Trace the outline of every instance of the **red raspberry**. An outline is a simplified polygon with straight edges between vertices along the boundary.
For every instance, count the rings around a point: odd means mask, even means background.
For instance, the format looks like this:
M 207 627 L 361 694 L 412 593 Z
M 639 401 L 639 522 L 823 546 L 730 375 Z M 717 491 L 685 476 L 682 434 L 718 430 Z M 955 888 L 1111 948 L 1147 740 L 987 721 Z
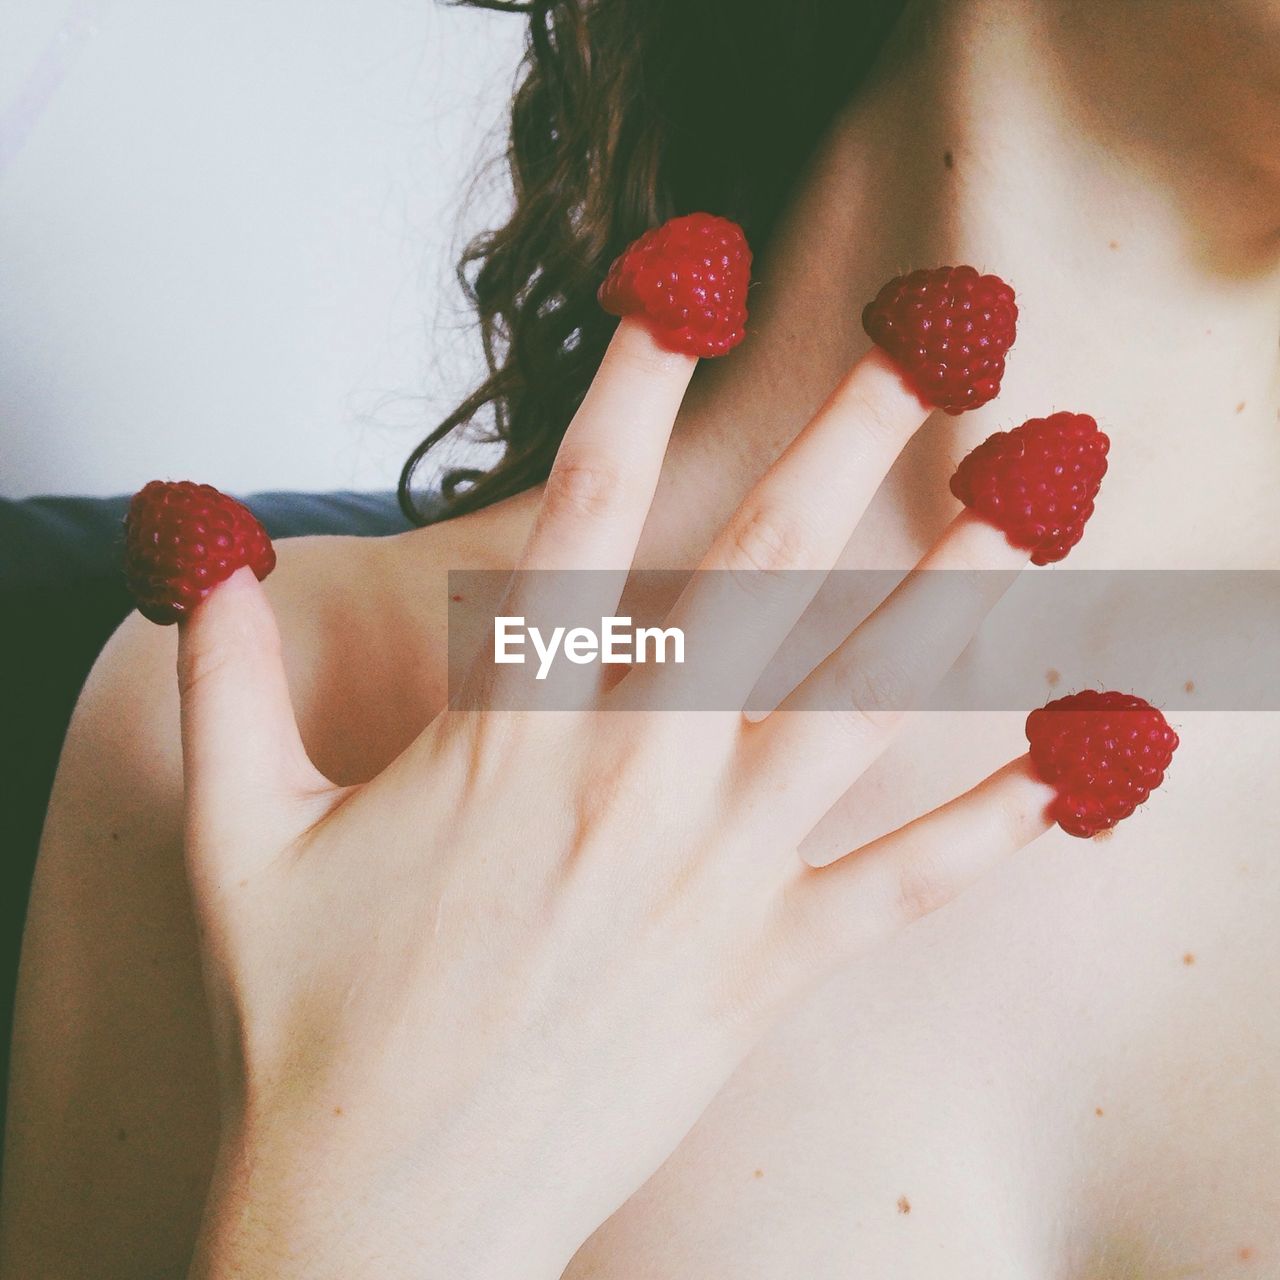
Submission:
M 1005 366 L 1005 355 L 1015 341 L 1018 312 L 1013 289 L 996 275 L 981 275 L 971 266 L 958 266 L 919 270 L 889 281 L 863 310 L 863 329 L 894 360 L 923 399 L 954 416 L 987 403 L 998 394 Z
M 268 534 L 246 506 L 208 485 L 185 482 L 151 481 L 132 498 L 125 520 L 125 565 L 129 588 L 142 615 L 161 626 L 184 618 L 218 584 L 247 564 L 261 581 L 275 568 L 276 555 Z
M 1030 713 L 1025 726 L 1032 760 L 1039 777 L 1058 792 L 1050 814 L 1066 833 L 1087 838 L 1131 815 L 1162 782 L 1180 739 L 1159 711 L 1139 696 L 1090 690 L 1059 698 Z
M 661 344 L 675 352 L 709 358 L 724 355 L 744 339 L 752 255 L 741 228 L 729 220 L 703 212 L 674 218 L 644 234 L 615 260 L 597 295 L 603 309 L 616 316 L 642 315 Z
M 1098 429 L 1096 421 L 1088 415 L 1059 412 L 1047 418 L 1033 418 L 1011 431 L 995 433 L 964 458 L 950 481 L 951 492 L 962 502 L 1004 532 L 1012 545 L 1030 550 L 1033 563 L 1040 565 L 1062 560 L 1082 536 L 1108 465 L 1109 438 Z

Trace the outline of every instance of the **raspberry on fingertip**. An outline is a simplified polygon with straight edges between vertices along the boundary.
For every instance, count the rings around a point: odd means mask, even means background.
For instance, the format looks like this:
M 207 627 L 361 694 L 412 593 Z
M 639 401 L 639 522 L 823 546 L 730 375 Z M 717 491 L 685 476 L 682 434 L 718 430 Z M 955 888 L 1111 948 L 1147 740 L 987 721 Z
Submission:
M 1056 795 L 1049 814 L 1067 834 L 1086 839 L 1130 816 L 1162 783 L 1180 739 L 1159 710 L 1140 697 L 1115 691 L 1087 690 L 1051 701 L 1030 714 L 1025 724 L 1031 759 L 1038 776 L 1055 789 Z
M 963 265 L 922 269 L 890 280 L 863 310 L 863 326 L 869 337 L 891 357 L 924 400 L 953 415 L 982 406 L 998 394 L 1005 368 L 1005 356 L 1015 341 L 1018 313 L 1014 290 L 1000 278 Z
M 268 533 L 246 506 L 207 484 L 152 480 L 132 498 L 124 523 L 126 578 L 140 614 L 160 625 L 174 624 L 186 617 L 211 590 L 241 567 L 248 566 L 261 581 L 275 568 L 276 556 Z
M 646 321 L 659 342 L 670 351 L 702 358 L 725 355 L 744 339 L 752 255 L 742 229 L 733 221 L 705 213 L 695 213 L 672 219 L 642 235 L 615 260 L 597 294 L 604 311 L 617 316 L 638 316 Z
M 1011 544 L 1030 551 L 1033 564 L 1042 565 L 1062 560 L 1082 537 L 1108 467 L 1109 440 L 1090 415 L 1060 412 L 1045 418 L 1032 418 L 1011 431 L 995 433 L 969 453 L 959 465 L 950 482 L 951 492 L 966 506 L 1003 531 Z

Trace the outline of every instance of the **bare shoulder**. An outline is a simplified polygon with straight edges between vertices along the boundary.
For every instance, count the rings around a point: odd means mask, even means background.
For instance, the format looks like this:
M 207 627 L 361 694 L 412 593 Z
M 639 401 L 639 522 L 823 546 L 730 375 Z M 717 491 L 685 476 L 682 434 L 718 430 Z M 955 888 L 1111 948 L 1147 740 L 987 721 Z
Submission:
M 524 522 L 521 498 L 469 516 L 390 537 L 303 537 L 277 542 L 278 566 L 264 585 L 279 622 L 292 692 L 303 734 L 320 767 L 345 782 L 374 771 L 400 747 L 394 739 L 417 729 L 444 702 L 450 570 L 497 569 L 511 564 Z M 121 625 L 100 656 L 79 701 L 67 743 L 65 766 L 104 777 L 131 771 L 145 779 L 148 804 L 157 800 L 157 789 L 172 792 L 179 772 L 175 665 L 177 629 L 155 627 L 133 614 Z
M 277 542 L 278 566 L 265 585 L 280 627 L 292 694 L 304 740 L 320 769 L 338 782 L 362 781 L 387 763 L 443 704 L 446 695 L 449 573 L 459 570 L 509 567 L 523 522 L 520 499 L 465 517 L 388 537 L 304 537 Z M 177 702 L 173 679 L 176 630 L 156 629 L 134 615 L 120 629 L 101 658 L 77 718 L 95 721 L 94 707 L 116 724 L 121 703 L 131 704 L 135 725 L 140 712 L 152 732 L 146 736 L 176 743 Z
M 111 637 L 82 692 L 66 741 L 47 818 L 25 932 L 14 1036 L 0 1239 L 0 1273 L 103 1278 L 185 1273 L 216 1138 L 216 1095 L 195 935 L 182 860 L 182 778 L 175 669 L 177 629 L 154 627 L 134 614 Z M 266 586 L 280 624 L 290 682 L 304 738 L 318 766 L 341 783 L 371 776 L 428 722 L 444 698 L 449 569 L 502 567 L 520 530 L 519 499 L 512 505 L 392 538 L 300 538 L 277 543 L 279 564 Z

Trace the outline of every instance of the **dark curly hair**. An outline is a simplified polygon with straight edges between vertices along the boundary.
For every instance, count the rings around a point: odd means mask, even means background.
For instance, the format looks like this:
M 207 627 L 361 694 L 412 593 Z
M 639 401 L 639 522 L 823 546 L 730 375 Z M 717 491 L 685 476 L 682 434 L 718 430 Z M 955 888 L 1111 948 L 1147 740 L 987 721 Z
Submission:
M 644 230 L 678 213 L 704 209 L 739 221 L 754 245 L 765 245 L 801 170 L 835 116 L 867 74 L 906 0 L 451 0 L 455 3 L 523 15 L 528 21 L 527 47 L 512 108 L 507 156 L 514 190 L 514 209 L 506 225 L 478 236 L 465 250 L 458 276 L 477 315 L 489 375 L 412 453 L 400 474 L 399 502 L 411 522 L 425 523 L 411 488 L 422 459 L 449 437 L 487 415 L 483 436 L 502 445 L 502 457 L 492 469 L 456 468 L 444 471 L 440 517 L 473 511 L 545 480 L 564 430 L 593 378 L 616 321 L 598 308 L 596 290 L 614 257 Z

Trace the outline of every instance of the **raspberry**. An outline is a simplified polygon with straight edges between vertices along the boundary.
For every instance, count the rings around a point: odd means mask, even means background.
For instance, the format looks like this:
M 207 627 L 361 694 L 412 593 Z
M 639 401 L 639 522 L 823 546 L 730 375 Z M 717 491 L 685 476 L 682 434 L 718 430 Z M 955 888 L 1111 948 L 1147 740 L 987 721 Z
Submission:
M 745 338 L 746 302 L 752 255 L 740 226 L 730 221 L 703 212 L 674 218 L 641 236 L 615 260 L 597 295 L 603 310 L 617 316 L 642 315 L 659 341 L 671 351 L 695 356 L 712 357 L 724 355 Z
M 1162 782 L 1180 739 L 1159 711 L 1140 697 L 1122 693 L 1088 690 L 1052 701 L 1030 714 L 1025 725 L 1032 761 L 1039 777 L 1058 791 L 1049 813 L 1065 832 L 1087 838 L 1131 815 Z
M 1015 341 L 1018 311 L 1013 289 L 995 275 L 981 275 L 971 266 L 921 269 L 888 282 L 863 310 L 863 327 L 872 340 L 889 354 L 923 399 L 953 415 L 979 407 L 997 396 L 1005 366 L 1005 355 Z
M 1004 532 L 1012 545 L 1030 550 L 1033 563 L 1041 565 L 1062 560 L 1082 536 L 1107 469 L 1108 437 L 1098 429 L 1096 421 L 1088 415 L 1059 412 L 1047 418 L 1033 418 L 1011 431 L 995 433 L 964 458 L 950 481 L 951 492 L 962 502 Z
M 261 581 L 275 568 L 276 556 L 268 534 L 247 507 L 209 485 L 184 482 L 151 481 L 132 498 L 125 520 L 125 567 L 129 588 L 142 615 L 161 625 L 179 622 L 219 583 L 247 564 Z

